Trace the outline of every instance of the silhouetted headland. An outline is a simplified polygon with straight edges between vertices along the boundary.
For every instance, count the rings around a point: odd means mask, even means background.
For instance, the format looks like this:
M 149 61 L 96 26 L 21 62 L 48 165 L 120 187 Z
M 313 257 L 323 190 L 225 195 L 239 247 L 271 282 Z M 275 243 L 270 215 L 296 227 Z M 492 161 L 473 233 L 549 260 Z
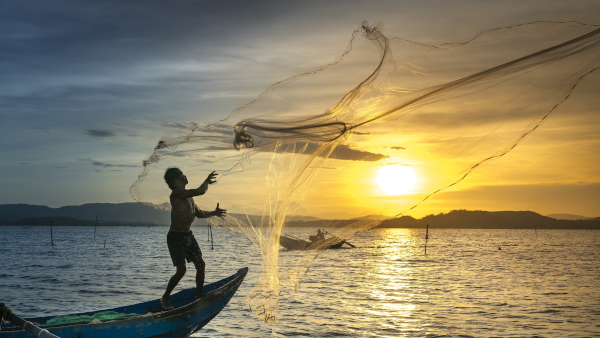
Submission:
M 583 220 L 568 220 L 555 218 L 541 215 L 531 211 L 497 211 L 493 212 L 487 211 L 454 210 L 448 213 L 442 213 L 435 215 L 429 215 L 419 219 L 408 216 L 404 216 L 383 221 L 379 228 L 425 228 L 427 224 L 432 228 L 450 228 L 473 229 L 600 229 L 600 217 Z

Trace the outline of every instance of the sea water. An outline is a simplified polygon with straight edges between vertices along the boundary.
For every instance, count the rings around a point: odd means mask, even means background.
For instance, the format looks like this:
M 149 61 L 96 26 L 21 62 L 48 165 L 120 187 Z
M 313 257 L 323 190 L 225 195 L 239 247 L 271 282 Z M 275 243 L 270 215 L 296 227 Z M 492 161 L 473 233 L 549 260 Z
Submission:
M 595 230 L 498 230 L 430 229 L 425 256 L 425 229 L 377 229 L 361 233 L 348 241 L 358 247 L 324 251 L 315 259 L 297 293 L 283 293 L 277 323 L 271 325 L 260 322 L 244 302 L 260 271 L 260 254 L 250 241 L 226 230 L 213 229 L 214 250 L 207 240 L 207 228 L 193 228 L 207 264 L 206 283 L 217 281 L 247 266 L 251 270 L 235 296 L 221 313 L 193 336 L 203 337 L 458 337 L 600 337 L 600 233 Z M 53 247 L 49 227 L 0 226 L 0 299 L 24 317 L 100 310 L 160 298 L 173 269 L 166 243 L 167 227 L 98 227 L 94 238 L 94 229 L 89 227 L 53 227 Z M 194 267 L 189 263 L 188 272 L 176 290 L 194 286 Z M 292 229 L 293 235 L 307 237 L 317 229 Z M 311 253 L 281 251 L 283 259 Z

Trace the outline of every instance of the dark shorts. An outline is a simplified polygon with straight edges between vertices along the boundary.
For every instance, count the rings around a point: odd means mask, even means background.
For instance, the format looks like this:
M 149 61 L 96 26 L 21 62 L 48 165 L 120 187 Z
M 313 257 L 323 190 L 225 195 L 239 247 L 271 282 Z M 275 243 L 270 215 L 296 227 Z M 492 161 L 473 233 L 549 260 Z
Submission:
M 167 243 L 171 258 L 174 266 L 188 262 L 192 262 L 192 257 L 196 256 L 203 257 L 199 246 L 196 240 L 191 232 L 181 232 L 169 231 L 167 237 Z

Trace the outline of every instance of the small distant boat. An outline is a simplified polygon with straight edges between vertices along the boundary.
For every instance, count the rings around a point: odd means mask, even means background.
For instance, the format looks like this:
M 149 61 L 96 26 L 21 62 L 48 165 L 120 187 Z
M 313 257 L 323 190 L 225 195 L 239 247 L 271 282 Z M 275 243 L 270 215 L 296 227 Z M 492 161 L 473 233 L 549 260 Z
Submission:
M 337 237 L 333 236 L 329 238 L 319 239 L 312 241 L 307 241 L 287 235 L 280 235 L 280 245 L 289 250 L 306 250 L 329 249 L 336 249 L 341 248 L 345 241 Z M 315 239 L 316 236 L 311 236 L 310 235 L 311 239 Z
M 113 309 L 74 314 L 74 315 L 89 316 L 102 311 L 112 311 L 125 314 L 140 315 L 127 318 L 95 323 L 82 323 L 51 325 L 43 325 L 55 316 L 24 319 L 61 338 L 172 338 L 180 338 L 185 337 L 195 332 L 204 326 L 222 310 L 233 296 L 246 276 L 248 268 L 243 268 L 233 275 L 217 282 L 205 285 L 203 289 L 204 296 L 200 300 L 195 300 L 195 288 L 185 289 L 171 296 L 171 303 L 175 308 L 171 310 L 162 310 L 158 299 L 146 302 Z M 30 333 L 11 323 L 4 323 L 1 328 L 0 338 L 29 338 L 33 337 Z

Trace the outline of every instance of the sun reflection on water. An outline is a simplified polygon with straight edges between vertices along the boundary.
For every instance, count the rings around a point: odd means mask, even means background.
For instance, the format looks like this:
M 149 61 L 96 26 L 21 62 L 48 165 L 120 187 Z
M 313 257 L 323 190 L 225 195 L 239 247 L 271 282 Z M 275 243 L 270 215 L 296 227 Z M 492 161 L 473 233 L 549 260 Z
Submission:
M 380 232 L 380 237 L 376 242 L 377 249 L 374 253 L 373 268 L 369 275 L 373 282 L 368 288 L 372 290 L 371 295 L 375 307 L 365 310 L 369 315 L 388 319 L 388 325 L 398 330 L 420 330 L 423 325 L 418 313 L 421 308 L 419 304 L 427 300 L 426 294 L 415 293 L 415 283 L 417 274 L 415 270 L 415 251 L 419 246 L 418 234 L 420 229 L 385 229 Z

